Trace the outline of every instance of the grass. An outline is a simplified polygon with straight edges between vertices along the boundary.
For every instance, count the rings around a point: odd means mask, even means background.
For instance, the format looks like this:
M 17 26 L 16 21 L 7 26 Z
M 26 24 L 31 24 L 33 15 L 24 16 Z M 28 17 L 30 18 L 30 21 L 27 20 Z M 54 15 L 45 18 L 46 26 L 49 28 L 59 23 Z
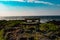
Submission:
M 0 29 L 0 40 L 4 40 L 3 36 L 4 30 L 3 28 L 1 31 Z

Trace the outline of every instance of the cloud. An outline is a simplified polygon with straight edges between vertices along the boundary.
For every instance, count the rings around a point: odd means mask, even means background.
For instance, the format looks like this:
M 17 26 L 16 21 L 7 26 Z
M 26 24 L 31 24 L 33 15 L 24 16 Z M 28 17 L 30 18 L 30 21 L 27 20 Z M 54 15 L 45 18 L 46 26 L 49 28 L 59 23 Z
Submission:
M 14 1 L 24 2 L 31 3 L 40 3 L 38 4 L 42 3 L 40 4 L 50 5 L 60 7 L 60 4 L 56 4 L 49 2 L 44 1 L 32 0 L 24 0 L 26 1 L 22 0 L 11 0 Z
M 34 0 L 24 0 L 26 1 L 22 0 L 11 0 L 14 1 L 24 2 L 31 3 L 40 3 L 50 5 L 56 5 L 54 3 L 42 1 Z
M 39 3 L 51 5 L 55 5 L 53 3 L 42 1 L 36 1 L 33 3 Z
M 40 16 L 45 15 L 43 16 L 48 15 L 60 15 L 60 11 L 58 10 L 42 10 L 38 8 L 31 8 L 21 7 L 23 8 L 18 7 L 18 8 L 10 6 L 11 7 L 1 4 L 0 5 L 0 16 Z
M 27 0 L 27 2 L 34 2 L 36 0 Z
M 14 0 L 16 1 L 25 2 L 36 3 L 40 3 L 50 5 L 55 5 L 53 3 L 49 2 L 42 1 L 34 0 L 24 0 L 26 1 L 22 0 Z
M 0 16 L 37 16 L 48 15 L 60 15 L 60 11 L 58 10 L 42 10 L 38 8 L 39 9 L 35 8 L 28 8 L 28 9 L 25 7 L 20 8 L 19 6 L 17 9 L 15 5 L 15 7 L 3 5 L 4 4 L 0 3 Z M 40 3 L 50 5 L 54 5 L 56 4 L 53 4 L 53 3 L 42 1 L 34 1 L 32 2 L 31 0 L 28 2 L 36 3 Z M 25 2 L 26 1 L 20 0 L 17 1 L 21 2 Z M 55 6 L 59 6 L 60 6 L 60 5 L 57 5 Z M 14 0 L 16 1 L 18 0 Z M 24 14 L 25 15 L 23 15 L 23 14 Z
M 49 2 L 44 1 L 34 0 L 0 0 L 1 1 L 14 1 L 23 2 L 32 3 L 36 3 L 48 5 L 59 6 L 60 6 L 60 4 L 56 4 Z

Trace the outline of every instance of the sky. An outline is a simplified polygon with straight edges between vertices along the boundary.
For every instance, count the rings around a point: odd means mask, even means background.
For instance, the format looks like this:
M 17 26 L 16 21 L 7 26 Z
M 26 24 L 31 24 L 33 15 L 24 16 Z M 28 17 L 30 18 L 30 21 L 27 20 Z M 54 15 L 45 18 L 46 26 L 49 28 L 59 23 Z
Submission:
M 56 15 L 60 15 L 60 0 L 0 0 L 0 16 L 47 16 Z

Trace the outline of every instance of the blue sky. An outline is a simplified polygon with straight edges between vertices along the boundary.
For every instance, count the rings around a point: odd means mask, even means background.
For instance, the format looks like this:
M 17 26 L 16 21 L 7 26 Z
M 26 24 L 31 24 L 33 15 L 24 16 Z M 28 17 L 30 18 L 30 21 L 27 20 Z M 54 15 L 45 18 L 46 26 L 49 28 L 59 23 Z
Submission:
M 26 1 L 22 0 L 0 0 L 0 16 L 36 16 L 49 15 L 60 15 L 60 0 L 24 0 Z

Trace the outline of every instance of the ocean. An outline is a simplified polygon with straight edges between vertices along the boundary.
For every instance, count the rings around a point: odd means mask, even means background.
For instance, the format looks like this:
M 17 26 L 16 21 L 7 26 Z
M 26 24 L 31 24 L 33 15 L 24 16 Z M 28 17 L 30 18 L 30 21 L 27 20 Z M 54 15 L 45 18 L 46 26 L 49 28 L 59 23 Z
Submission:
M 0 17 L 0 20 L 24 20 L 26 18 L 33 18 L 31 19 L 35 18 L 39 18 L 41 22 L 44 22 L 53 20 L 60 21 L 60 16 L 7 16 L 3 17 Z

